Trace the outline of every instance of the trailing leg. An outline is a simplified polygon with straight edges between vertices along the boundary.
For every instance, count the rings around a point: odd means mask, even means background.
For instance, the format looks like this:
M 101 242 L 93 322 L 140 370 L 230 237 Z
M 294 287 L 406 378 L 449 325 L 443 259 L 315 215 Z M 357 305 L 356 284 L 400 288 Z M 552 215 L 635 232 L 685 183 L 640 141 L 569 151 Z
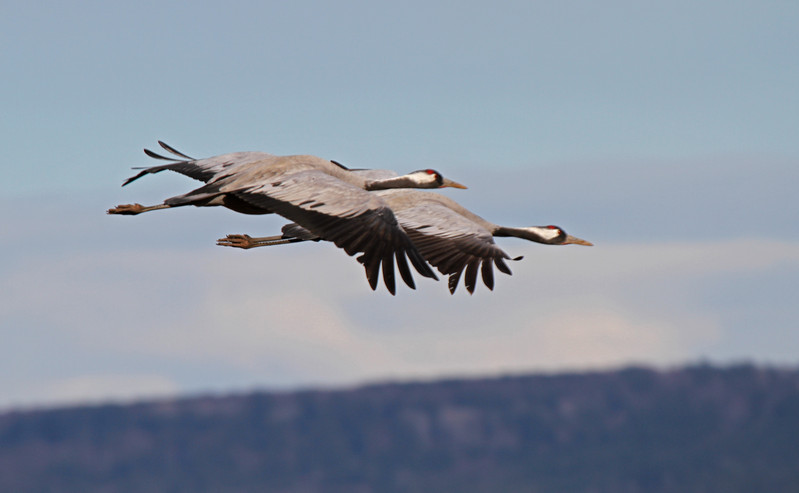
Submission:
M 247 249 L 256 247 L 277 245 L 284 244 L 307 241 L 300 238 L 286 238 L 282 236 L 260 237 L 254 238 L 245 234 L 231 234 L 223 238 L 217 240 L 217 245 L 222 246 L 226 246 Z
M 134 204 L 129 204 L 119 205 L 113 208 L 107 210 L 107 214 L 131 215 L 135 215 L 153 210 L 163 209 L 173 207 L 170 205 L 164 204 L 160 204 L 152 206 L 143 206 L 140 204 L 136 203 Z

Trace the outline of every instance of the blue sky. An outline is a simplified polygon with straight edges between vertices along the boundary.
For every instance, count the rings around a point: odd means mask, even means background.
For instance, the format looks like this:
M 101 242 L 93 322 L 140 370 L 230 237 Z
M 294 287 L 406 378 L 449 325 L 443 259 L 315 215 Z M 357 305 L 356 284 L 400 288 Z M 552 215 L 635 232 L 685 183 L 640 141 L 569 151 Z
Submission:
M 632 2 L 416 2 L 388 5 L 371 2 L 254 2 L 12 3 L 0 7 L 2 181 L 0 290 L 0 408 L 242 389 L 351 384 L 370 380 L 608 367 L 631 363 L 669 365 L 699 360 L 797 364 L 799 275 L 799 213 L 794 192 L 799 181 L 799 67 L 797 63 L 799 8 L 792 2 L 672 2 L 655 6 Z M 131 167 L 150 164 L 141 151 L 159 139 L 200 158 L 238 150 L 317 154 L 354 166 L 408 170 L 433 167 L 471 188 L 447 194 L 492 221 L 508 225 L 556 224 L 597 244 L 593 249 L 544 247 L 510 239 L 499 242 L 509 253 L 526 257 L 513 266 L 514 276 L 498 278 L 496 290 L 449 296 L 444 283 L 427 283 L 394 296 L 369 291 L 360 266 L 330 245 L 305 245 L 243 252 L 214 246 L 214 240 L 228 233 L 274 234 L 283 222 L 278 218 L 250 218 L 223 210 L 177 209 L 132 217 L 108 217 L 104 210 L 119 203 L 155 203 L 196 186 L 186 177 L 159 174 L 120 189 Z

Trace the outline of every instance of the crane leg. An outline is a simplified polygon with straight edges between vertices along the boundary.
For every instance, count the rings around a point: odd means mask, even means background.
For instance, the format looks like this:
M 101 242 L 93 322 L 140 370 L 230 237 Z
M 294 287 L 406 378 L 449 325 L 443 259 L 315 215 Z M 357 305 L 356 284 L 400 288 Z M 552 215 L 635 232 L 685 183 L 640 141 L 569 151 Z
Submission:
M 223 238 L 217 240 L 217 245 L 222 246 L 226 246 L 247 249 L 256 247 L 277 245 L 305 241 L 305 240 L 298 238 L 285 238 L 282 236 L 260 237 L 252 237 L 246 234 L 231 234 Z
M 152 206 L 143 206 L 137 203 L 135 204 L 129 204 L 119 205 L 113 208 L 107 210 L 107 214 L 134 215 L 149 211 L 154 210 L 162 209 L 171 207 L 170 205 L 164 204 L 160 204 Z

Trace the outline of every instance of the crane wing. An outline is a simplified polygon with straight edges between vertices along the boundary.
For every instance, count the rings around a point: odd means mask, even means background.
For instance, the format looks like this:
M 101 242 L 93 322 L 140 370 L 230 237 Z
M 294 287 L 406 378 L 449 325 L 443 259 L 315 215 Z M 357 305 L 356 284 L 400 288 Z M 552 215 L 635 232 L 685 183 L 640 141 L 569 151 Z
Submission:
M 489 289 L 494 289 L 493 264 L 502 272 L 510 274 L 510 270 L 503 260 L 511 258 L 494 241 L 491 232 L 440 203 L 432 201 L 422 201 L 413 206 L 395 210 L 398 221 L 427 261 L 442 273 L 449 275 L 449 290 L 453 294 L 465 269 L 465 286 L 471 294 L 475 288 L 478 269 L 484 282 Z
M 436 278 L 435 274 L 398 223 L 395 215 L 381 198 L 318 170 L 313 169 L 275 175 L 240 190 L 222 190 L 252 205 L 272 211 L 297 223 L 315 235 L 325 240 L 331 241 L 351 255 L 362 253 L 357 259 L 364 265 L 371 288 L 376 289 L 381 266 L 385 285 L 391 293 L 395 294 L 394 263 L 395 259 L 404 281 L 411 287 L 415 287 L 407 265 L 408 259 L 419 273 L 426 277 Z
M 408 259 L 418 272 L 426 277 L 438 278 L 399 225 L 392 211 L 382 199 L 347 181 L 350 172 L 343 165 L 311 155 L 277 156 L 260 152 L 238 152 L 200 160 L 196 160 L 159 141 L 159 145 L 175 157 L 167 157 L 148 150 L 144 151 L 150 157 L 171 162 L 163 165 L 146 168 L 123 184 L 127 184 L 145 175 L 170 169 L 206 183 L 202 186 L 185 194 L 165 199 L 163 206 L 168 207 L 191 205 L 203 206 L 222 205 L 242 213 L 255 214 L 276 213 L 294 221 L 321 238 L 331 241 L 351 255 L 362 254 L 356 259 L 364 265 L 369 283 L 375 289 L 382 269 L 384 282 L 390 293 L 395 294 L 394 264 L 395 260 L 404 281 L 411 287 L 415 287 L 408 265 Z M 374 172 L 365 170 L 353 173 L 363 181 L 374 177 Z M 377 173 L 394 173 L 377 170 Z
M 254 162 L 276 157 L 268 153 L 260 152 L 238 152 L 226 154 L 204 159 L 195 160 L 160 141 L 161 147 L 178 157 L 169 157 L 158 154 L 148 149 L 143 150 L 147 155 L 155 159 L 171 161 L 167 164 L 143 168 L 133 168 L 143 170 L 134 176 L 129 178 L 124 182 L 123 186 L 128 184 L 147 174 L 152 174 L 167 170 L 174 171 L 200 181 L 208 182 L 221 174 L 227 174 L 237 167 Z

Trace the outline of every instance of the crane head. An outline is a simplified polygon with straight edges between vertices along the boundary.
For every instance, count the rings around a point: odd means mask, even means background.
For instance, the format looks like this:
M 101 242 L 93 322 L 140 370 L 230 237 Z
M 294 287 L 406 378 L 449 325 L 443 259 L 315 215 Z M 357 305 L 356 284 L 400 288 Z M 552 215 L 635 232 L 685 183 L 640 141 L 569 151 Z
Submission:
M 554 245 L 562 245 L 573 244 L 587 246 L 593 246 L 592 243 L 568 234 L 560 227 L 552 225 L 542 227 L 536 226 L 521 229 L 525 230 L 533 236 L 526 236 L 527 238 L 537 242 Z
M 375 180 L 367 181 L 364 187 L 367 190 L 382 190 L 400 188 L 431 189 L 450 187 L 464 189 L 468 187 L 443 177 L 439 172 L 431 169 L 425 170 L 418 170 L 401 176 Z
M 438 171 L 431 169 L 424 169 L 415 171 L 405 176 L 420 186 L 417 188 L 444 188 L 449 187 L 463 189 L 467 189 L 466 186 L 444 177 Z

